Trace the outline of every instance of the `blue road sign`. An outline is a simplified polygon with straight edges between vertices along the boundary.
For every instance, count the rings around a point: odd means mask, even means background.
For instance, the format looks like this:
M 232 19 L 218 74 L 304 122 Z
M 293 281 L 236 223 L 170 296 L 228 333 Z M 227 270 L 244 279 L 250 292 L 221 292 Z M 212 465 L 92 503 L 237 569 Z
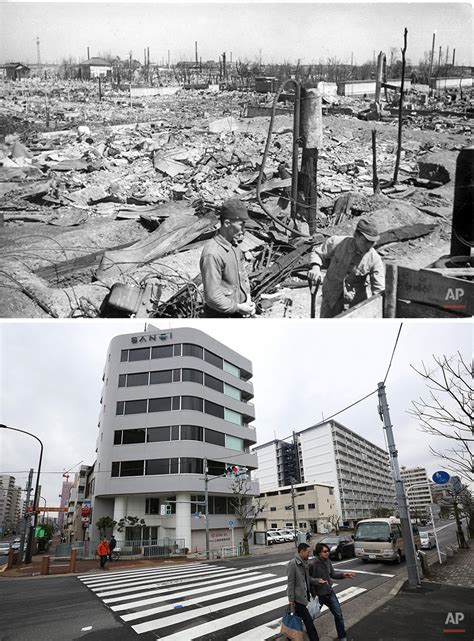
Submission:
M 235 524 L 233 520 L 229 520 L 228 525 L 229 523 L 229 528 L 233 528 Z
M 449 482 L 450 478 L 450 476 L 447 472 L 443 471 L 438 471 L 433 474 L 432 479 L 436 484 L 445 484 Z

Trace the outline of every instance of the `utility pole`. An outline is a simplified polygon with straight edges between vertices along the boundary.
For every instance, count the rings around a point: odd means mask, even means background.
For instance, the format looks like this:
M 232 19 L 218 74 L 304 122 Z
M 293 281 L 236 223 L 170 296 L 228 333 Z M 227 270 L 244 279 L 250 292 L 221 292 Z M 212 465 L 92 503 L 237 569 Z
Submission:
M 298 537 L 296 536 L 297 528 L 296 508 L 295 507 L 295 495 L 294 484 L 295 480 L 293 476 L 290 477 L 291 491 L 292 507 L 293 517 L 293 521 L 295 536 L 294 543 L 295 541 L 295 547 L 297 547 L 298 543 Z
M 433 68 L 434 52 L 435 43 L 436 31 L 433 34 L 432 45 L 430 59 L 429 71 L 428 78 L 428 84 L 430 84 L 432 73 Z
M 21 539 L 19 551 L 19 559 L 20 565 L 23 561 L 23 557 L 25 546 L 25 542 L 26 536 L 29 531 L 29 525 L 31 518 L 31 516 L 28 510 L 32 488 L 33 469 L 31 468 L 29 472 L 26 490 L 25 508 L 25 512 L 22 524 L 21 531 Z
M 420 584 L 420 580 L 416 558 L 413 534 L 403 481 L 401 477 L 398 459 L 398 453 L 394 439 L 384 381 L 378 384 L 378 392 L 379 404 L 378 408 L 380 417 L 383 423 L 386 434 L 397 501 L 399 511 L 402 534 L 405 544 L 404 546 L 408 576 L 408 580 L 410 587 L 416 587 Z
M 454 68 L 455 62 L 455 54 L 456 50 L 454 47 L 453 52 L 452 65 Z
M 442 52 L 442 48 L 440 45 L 439 49 L 438 62 L 438 71 L 437 75 L 440 76 L 440 70 L 441 60 Z

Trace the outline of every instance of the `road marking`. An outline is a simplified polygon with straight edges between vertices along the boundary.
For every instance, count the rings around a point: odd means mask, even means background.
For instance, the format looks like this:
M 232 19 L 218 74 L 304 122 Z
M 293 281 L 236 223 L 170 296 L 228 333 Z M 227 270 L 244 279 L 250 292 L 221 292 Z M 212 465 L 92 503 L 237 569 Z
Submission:
M 81 628 L 81 631 L 87 631 L 92 630 L 92 626 L 89 626 Z
M 193 586 L 196 582 L 189 579 L 185 581 L 174 582 L 167 587 L 162 587 L 167 584 L 148 585 L 146 591 L 136 593 L 132 593 L 143 588 L 135 587 L 124 590 L 116 591 L 119 593 L 127 592 L 128 594 L 111 598 L 107 598 L 103 599 L 104 603 L 108 603 L 119 602 L 144 596 L 150 596 L 156 594 L 160 594 L 163 592 L 171 592 Z M 219 584 L 223 582 L 228 581 L 230 577 L 240 578 L 242 576 L 257 576 L 257 572 L 249 573 L 235 570 L 235 572 L 230 571 L 224 575 L 219 575 L 215 578 L 211 575 L 205 576 L 206 584 Z M 97 597 L 101 597 L 114 594 L 115 590 L 110 592 L 97 593 Z M 155 590 L 150 588 L 161 587 L 161 589 Z M 189 582 L 192 586 L 186 586 Z
M 139 634 L 174 625 L 178 623 L 202 616 L 205 614 L 210 615 L 220 611 L 247 603 L 256 599 L 279 593 L 285 588 L 281 585 L 258 593 L 258 596 L 253 592 L 247 595 L 241 595 L 235 599 L 229 600 L 219 603 L 210 605 L 204 608 L 197 608 L 193 610 L 182 612 L 165 617 L 161 617 L 151 621 L 132 626 L 132 629 Z M 235 616 L 235 621 L 242 621 L 243 613 L 241 609 Z M 178 640 L 183 641 L 183 634 L 182 631 L 172 637 Z M 282 577 L 282 581 L 287 582 L 286 577 Z M 160 640 L 165 639 L 169 638 L 163 636 Z M 283 599 L 287 603 L 287 596 Z M 216 620 L 213 625 L 218 624 Z M 265 609 L 267 612 L 267 605 Z
M 385 573 L 372 572 L 368 571 L 356 570 L 351 569 L 350 571 L 353 573 L 358 574 L 365 574 L 369 575 L 386 577 L 391 578 L 395 577 L 397 575 Z
M 77 577 L 83 581 L 87 581 L 88 579 L 105 578 L 121 576 L 138 572 L 165 571 L 170 571 L 176 568 L 182 569 L 185 568 L 195 568 L 202 567 L 204 564 L 200 562 L 194 563 L 185 563 L 169 565 L 165 567 L 156 566 L 143 568 L 136 568 L 132 570 L 118 570 L 114 572 L 107 572 L 107 575 L 104 575 L 103 571 L 92 574 L 90 573 L 84 575 L 80 575 Z
M 200 596 L 192 599 L 187 598 L 188 594 L 200 594 L 206 590 L 201 588 L 173 596 L 172 598 L 178 600 L 184 596 L 185 600 L 180 606 L 187 607 L 191 605 L 201 605 L 207 601 L 218 599 L 236 594 L 242 591 L 241 587 L 244 582 L 242 580 L 237 587 L 234 582 L 227 585 L 233 585 L 232 589 L 221 592 L 211 594 L 204 597 Z M 154 608 L 143 610 L 121 616 L 124 621 L 130 621 L 167 611 L 177 606 L 176 602 L 170 603 Z M 279 579 L 273 575 L 263 575 L 259 580 L 251 586 L 245 586 L 245 589 L 255 589 L 268 586 L 280 582 L 287 582 L 286 576 Z M 165 595 L 159 599 L 151 600 L 152 602 L 169 601 L 170 597 Z M 133 607 L 139 607 L 146 604 L 146 601 L 138 604 L 129 604 Z M 200 611 L 195 611 L 197 617 Z M 261 578 L 266 578 L 266 580 L 260 581 Z M 286 589 L 282 587 L 281 590 Z
M 198 570 L 193 572 L 149 575 L 149 574 L 142 576 L 138 574 L 125 580 L 114 581 L 98 584 L 95 583 L 87 585 L 91 590 L 97 592 L 97 591 L 106 590 L 111 587 L 115 587 L 117 588 L 157 582 L 160 583 L 179 581 L 179 580 L 194 579 L 200 576 L 216 575 L 225 573 L 228 568 L 213 568 Z
M 216 566 L 213 568 L 204 565 L 196 568 L 185 568 L 173 569 L 169 568 L 161 569 L 156 569 L 136 570 L 132 572 L 117 574 L 98 575 L 88 580 L 82 579 L 82 580 L 86 585 L 91 586 L 116 582 L 121 581 L 131 580 L 137 577 L 145 577 L 181 575 L 195 574 L 204 571 L 212 571 Z

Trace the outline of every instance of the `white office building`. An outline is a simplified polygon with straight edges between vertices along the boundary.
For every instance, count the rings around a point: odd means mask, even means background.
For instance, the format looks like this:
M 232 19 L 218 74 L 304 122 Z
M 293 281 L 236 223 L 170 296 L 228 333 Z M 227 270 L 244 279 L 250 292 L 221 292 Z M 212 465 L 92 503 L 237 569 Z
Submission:
M 224 547 L 241 540 L 242 534 L 232 503 L 232 479 L 225 477 L 226 467 L 232 465 L 252 471 L 257 467 L 257 456 L 249 451 L 256 442 L 255 413 L 253 403 L 252 366 L 249 360 L 199 330 L 184 328 L 163 331 L 150 327 L 143 333 L 117 336 L 111 342 L 107 353 L 97 447 L 97 458 L 90 484 L 93 497 L 92 525 L 103 516 L 109 516 L 118 522 L 128 516 L 143 519 L 146 525 L 138 530 L 140 539 L 151 543 L 172 539 L 192 551 L 202 551 L 205 547 L 204 469 L 206 460 L 209 478 L 208 489 L 209 533 L 210 549 Z M 137 528 L 125 527 L 122 531 L 114 530 L 117 540 L 132 540 L 137 538 Z M 259 496 L 258 483 L 250 483 L 250 496 Z M 92 529 L 91 538 L 97 538 L 98 532 Z
M 254 476 L 259 482 L 261 492 L 288 485 L 291 479 L 296 483 L 313 483 L 334 486 L 336 511 L 340 518 L 340 522 L 350 526 L 359 519 L 371 517 L 377 508 L 383 507 L 395 511 L 395 494 L 387 452 L 336 421 L 332 420 L 308 428 L 295 433 L 293 438 L 275 441 L 253 448 L 258 458 L 258 469 Z
M 404 483 L 405 491 L 407 497 L 410 510 L 410 516 L 417 519 L 422 518 L 427 518 L 430 516 L 429 507 L 432 501 L 430 490 L 430 485 L 432 484 L 427 475 L 426 469 L 421 467 L 412 468 L 402 467 L 400 471 L 402 479 Z

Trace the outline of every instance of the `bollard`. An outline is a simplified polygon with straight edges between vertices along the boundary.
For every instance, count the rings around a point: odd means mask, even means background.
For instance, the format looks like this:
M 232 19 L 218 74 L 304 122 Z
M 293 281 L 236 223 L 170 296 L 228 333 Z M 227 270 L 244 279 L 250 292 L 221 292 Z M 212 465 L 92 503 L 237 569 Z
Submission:
M 447 557 L 453 557 L 454 555 L 454 551 L 452 547 L 450 546 L 446 546 L 446 553 Z
M 77 549 L 75 548 L 71 550 L 69 568 L 69 572 L 73 574 L 76 570 L 76 565 Z
M 49 574 L 50 564 L 50 556 L 43 556 L 41 561 L 41 565 L 40 574 L 43 575 L 47 575 Z
M 420 550 L 419 552 L 418 550 L 418 558 L 422 573 L 423 576 L 429 576 L 430 574 L 428 560 L 426 552 L 424 552 Z

